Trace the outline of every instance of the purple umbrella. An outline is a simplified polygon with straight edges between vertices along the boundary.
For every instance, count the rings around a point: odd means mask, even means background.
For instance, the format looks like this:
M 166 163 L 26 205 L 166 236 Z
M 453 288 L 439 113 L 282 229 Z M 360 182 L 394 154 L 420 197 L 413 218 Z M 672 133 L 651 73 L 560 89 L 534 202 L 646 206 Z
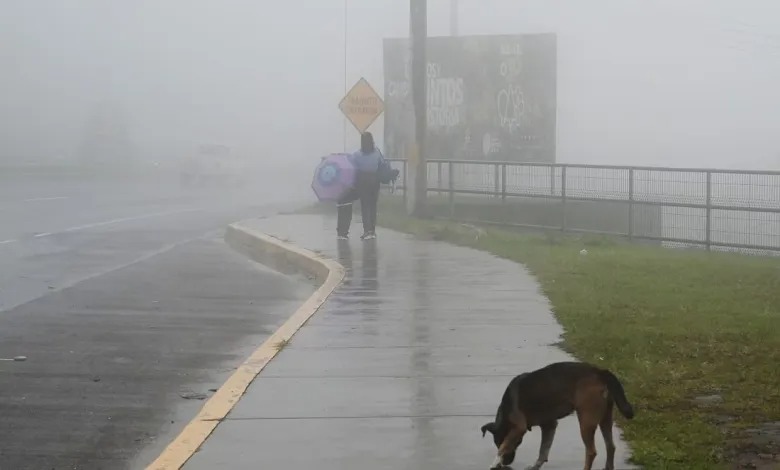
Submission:
M 353 188 L 355 180 L 356 171 L 349 154 L 341 153 L 335 153 L 322 158 L 322 159 L 315 172 L 311 187 L 320 201 L 337 201 L 344 195 Z

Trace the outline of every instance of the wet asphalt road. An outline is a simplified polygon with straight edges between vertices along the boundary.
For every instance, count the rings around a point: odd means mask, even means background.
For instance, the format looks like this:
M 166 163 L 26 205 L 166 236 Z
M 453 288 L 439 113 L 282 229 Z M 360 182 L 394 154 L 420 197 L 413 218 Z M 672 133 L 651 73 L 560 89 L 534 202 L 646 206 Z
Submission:
M 187 191 L 163 181 L 103 182 L 25 178 L 12 181 L 0 180 L 0 359 L 26 355 L 26 362 L 0 361 L 0 469 L 104 469 L 143 468 L 202 406 L 202 401 L 256 345 L 281 324 L 313 288 L 300 281 L 266 270 L 230 250 L 222 240 L 224 226 L 234 220 L 277 212 L 297 204 L 281 192 L 200 190 Z

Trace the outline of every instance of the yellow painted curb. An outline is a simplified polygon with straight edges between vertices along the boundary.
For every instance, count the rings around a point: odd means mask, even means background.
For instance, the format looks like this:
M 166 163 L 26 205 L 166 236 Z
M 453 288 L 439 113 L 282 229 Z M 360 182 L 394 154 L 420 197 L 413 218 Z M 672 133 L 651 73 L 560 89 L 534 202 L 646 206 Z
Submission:
M 166 448 L 146 470 L 169 470 L 180 469 L 202 445 L 217 426 L 228 414 L 238 402 L 251 383 L 263 369 L 282 350 L 278 345 L 285 343 L 312 317 L 327 298 L 340 284 L 345 275 L 344 268 L 338 263 L 308 250 L 297 247 L 278 239 L 234 223 L 227 228 L 225 239 L 231 246 L 258 261 L 283 272 L 303 272 L 322 284 L 299 309 L 256 350 L 248 357 L 203 406 L 198 414 Z

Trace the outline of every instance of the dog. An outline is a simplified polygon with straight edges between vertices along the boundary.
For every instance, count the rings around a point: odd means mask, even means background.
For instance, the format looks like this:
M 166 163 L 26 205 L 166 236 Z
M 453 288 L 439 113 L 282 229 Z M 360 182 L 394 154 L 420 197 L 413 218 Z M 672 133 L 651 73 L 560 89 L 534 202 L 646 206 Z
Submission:
M 527 470 L 538 470 L 547 461 L 559 419 L 576 412 L 585 449 L 585 459 L 584 470 L 591 470 L 597 452 L 594 441 L 596 428 L 600 429 L 606 445 L 606 470 L 614 470 L 615 445 L 612 437 L 613 415 L 613 404 L 627 420 L 634 418 L 634 409 L 627 399 L 622 384 L 612 372 L 587 363 L 577 362 L 558 362 L 533 371 L 520 374 L 511 380 L 504 393 L 494 421 L 481 426 L 482 437 L 489 431 L 499 451 L 490 469 L 506 467 L 514 461 L 516 449 L 521 444 L 524 434 L 537 425 L 541 428 L 542 438 L 537 461 Z

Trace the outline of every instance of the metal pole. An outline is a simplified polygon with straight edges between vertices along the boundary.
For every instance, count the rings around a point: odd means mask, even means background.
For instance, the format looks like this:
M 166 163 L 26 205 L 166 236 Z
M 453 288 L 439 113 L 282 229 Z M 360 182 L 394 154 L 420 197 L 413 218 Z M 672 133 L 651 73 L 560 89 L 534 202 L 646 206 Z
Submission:
M 494 168 L 494 197 L 498 198 L 500 195 L 500 165 L 495 163 Z
M 712 242 L 711 234 L 712 218 L 711 220 L 712 212 L 712 172 L 707 170 L 706 175 L 706 221 L 705 246 L 707 251 L 711 251 L 711 240 Z
M 502 203 L 506 203 L 507 193 L 507 166 L 505 162 L 501 168 L 501 193 Z
M 440 160 L 437 164 L 437 194 L 441 194 L 443 186 L 442 177 L 443 172 L 442 171 L 442 163 Z
M 459 0 L 450 0 L 450 36 L 459 36 Z
M 507 206 L 506 208 L 507 188 L 507 165 L 504 163 L 501 168 L 501 188 L 502 210 L 502 221 L 505 222 L 509 221 Z
M 409 175 L 408 171 L 407 160 L 403 160 L 402 164 L 403 172 L 403 204 L 405 208 L 407 206 L 408 188 L 408 182 L 409 180 L 408 175 Z
M 427 0 L 410 0 L 410 31 L 411 53 L 411 83 L 413 104 L 415 120 L 414 171 L 414 188 L 412 206 L 412 215 L 420 217 L 424 215 L 427 190 L 427 169 L 425 141 L 427 130 L 427 61 L 426 57 L 427 35 Z
M 347 67 L 348 45 L 348 0 L 344 0 L 344 16 L 343 20 L 344 24 L 343 63 L 343 96 L 346 96 L 348 90 L 347 87 Z M 343 151 L 347 153 L 347 120 L 345 115 L 343 118 Z
M 454 163 L 451 159 L 448 163 L 448 184 L 449 194 L 448 198 L 449 206 L 450 218 L 454 218 L 455 213 L 454 202 L 454 167 Z
M 556 167 L 554 166 L 550 166 L 550 195 L 553 196 L 555 195 L 556 171 Z
M 628 195 L 629 203 L 628 214 L 629 218 L 628 225 L 628 236 L 631 241 L 634 235 L 634 169 L 630 168 L 628 173 L 629 181 L 628 189 L 629 193 Z
M 566 230 L 566 181 L 567 177 L 566 175 L 567 165 L 561 165 L 561 221 L 561 230 L 565 232 Z

